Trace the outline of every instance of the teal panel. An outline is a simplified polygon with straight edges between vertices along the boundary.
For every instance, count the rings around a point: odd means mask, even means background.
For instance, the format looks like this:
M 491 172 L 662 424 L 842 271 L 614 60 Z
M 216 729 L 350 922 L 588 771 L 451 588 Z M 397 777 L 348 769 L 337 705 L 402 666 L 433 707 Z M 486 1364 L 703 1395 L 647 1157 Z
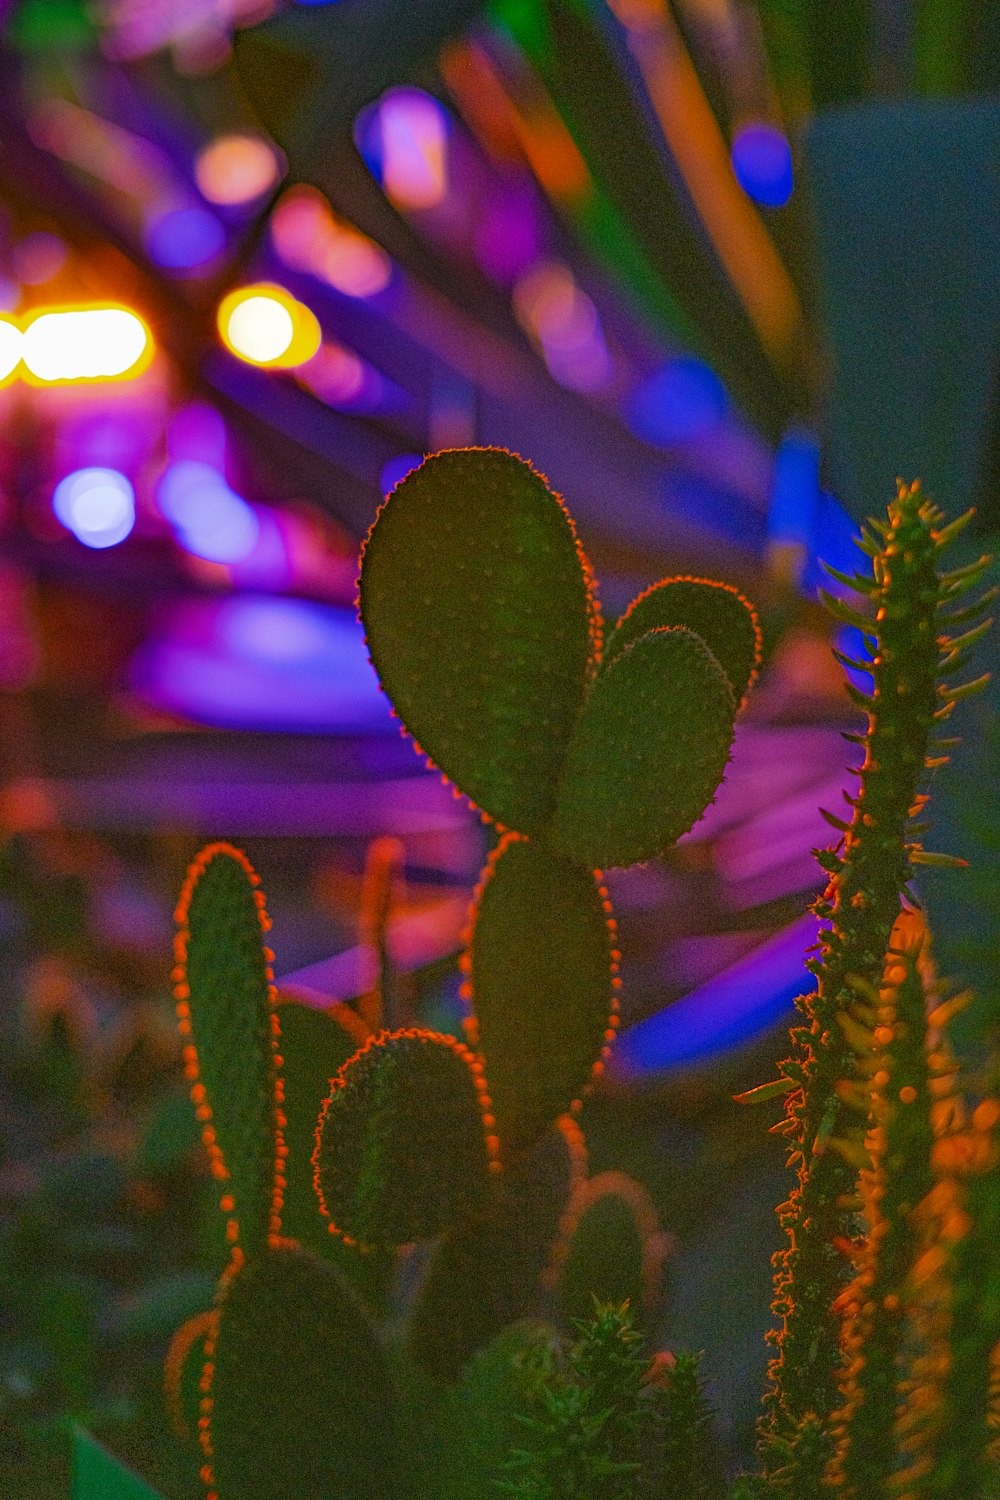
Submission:
M 818 114 L 805 140 L 806 178 L 814 218 L 821 305 L 832 362 L 827 421 L 827 479 L 856 518 L 881 513 L 894 492 L 895 476 L 923 479 L 926 489 L 950 515 L 975 502 L 985 510 L 984 480 L 1000 335 L 1000 101 L 969 99 L 868 104 Z
M 73 1447 L 73 1479 L 72 1500 L 162 1500 L 162 1496 L 119 1460 L 82 1428 L 74 1427 L 72 1439 Z

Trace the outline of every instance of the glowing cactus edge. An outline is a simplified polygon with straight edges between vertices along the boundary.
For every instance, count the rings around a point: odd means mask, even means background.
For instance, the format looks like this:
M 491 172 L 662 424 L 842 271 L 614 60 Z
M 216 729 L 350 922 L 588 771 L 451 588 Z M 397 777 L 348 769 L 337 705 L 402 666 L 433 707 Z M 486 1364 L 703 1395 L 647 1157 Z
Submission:
M 590 1173 L 580 1114 L 619 1029 L 620 951 L 603 869 L 657 856 L 704 814 L 728 762 L 735 721 L 761 661 L 755 611 L 730 585 L 668 578 L 642 593 L 603 641 L 595 580 L 565 506 L 529 464 L 499 449 L 439 453 L 405 478 L 380 510 L 363 548 L 358 602 L 371 657 L 405 732 L 498 833 L 472 902 L 461 963 L 465 1041 L 415 1025 L 383 1027 L 379 997 L 310 1012 L 274 989 L 264 903 L 247 859 L 230 845 L 212 844 L 194 862 L 179 904 L 174 976 L 185 1063 L 220 1193 L 230 1251 L 214 1306 L 179 1330 L 166 1367 L 175 1428 L 200 1444 L 203 1482 L 210 1500 L 447 1500 L 504 1493 L 525 1500 L 823 1500 L 993 1500 L 997 1494 L 995 1356 L 1000 1343 L 1000 1101 L 965 1094 L 946 1034 L 951 1015 L 974 1000 L 936 973 L 912 883 L 922 864 L 958 863 L 922 847 L 928 780 L 958 742 L 934 739 L 957 701 L 983 681 L 952 682 L 986 629 L 984 598 L 968 603 L 990 560 L 943 572 L 940 555 L 968 518 L 950 524 L 912 484 L 862 536 L 872 573 L 836 578 L 860 600 L 829 599 L 835 614 L 863 631 L 873 691 L 855 697 L 868 719 L 845 815 L 827 814 L 838 843 L 816 855 L 828 877 L 814 977 L 779 1078 L 739 1097 L 744 1103 L 783 1099 L 794 1186 L 779 1215 L 788 1237 L 775 1280 L 776 1350 L 761 1422 L 758 1472 L 726 1480 L 696 1357 L 657 1355 L 650 1341 L 665 1239 L 644 1189 L 616 1172 Z

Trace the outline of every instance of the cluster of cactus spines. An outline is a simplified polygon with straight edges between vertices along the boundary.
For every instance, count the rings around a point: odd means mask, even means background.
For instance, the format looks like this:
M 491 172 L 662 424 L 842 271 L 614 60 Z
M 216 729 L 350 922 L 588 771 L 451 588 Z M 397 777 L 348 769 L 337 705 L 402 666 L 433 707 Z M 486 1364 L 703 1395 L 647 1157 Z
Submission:
M 262 943 L 271 926 L 259 878 L 242 852 L 223 842 L 208 845 L 191 865 L 176 908 L 174 990 L 185 1071 L 213 1175 L 221 1185 L 220 1206 L 227 1218 L 227 1237 L 236 1260 L 263 1247 L 270 1236 L 280 1234 L 284 1184 L 283 1097 L 271 950 Z
M 868 1119 L 866 1145 L 871 1161 L 860 1172 L 861 1203 L 867 1234 L 859 1249 L 857 1273 L 835 1306 L 844 1318 L 842 1336 L 845 1364 L 840 1383 L 845 1404 L 833 1419 L 837 1447 L 829 1478 L 845 1499 L 882 1493 L 897 1467 L 897 1427 L 911 1277 L 919 1252 L 917 1210 L 933 1187 L 932 1150 L 935 1138 L 932 1064 L 928 1055 L 928 1003 L 922 959 L 927 936 L 914 921 L 908 934 L 904 929 L 905 912 L 894 932 L 882 989 L 871 997 L 870 1031 L 872 1042 L 857 1059 L 866 1079 L 845 1080 L 844 1093 Z
M 436 1236 L 455 1223 L 475 1219 L 489 1208 L 492 1190 L 491 1175 L 500 1171 L 499 1140 L 482 1063 L 466 1046 L 449 1035 L 413 1028 L 374 1036 L 339 1069 L 320 1111 L 312 1160 L 319 1209 L 330 1231 L 358 1244 L 400 1245 Z
M 641 1465 L 642 1443 L 647 1414 L 643 1398 L 644 1380 L 650 1365 L 628 1306 L 598 1305 L 590 1319 L 577 1325 L 579 1336 L 562 1364 L 552 1349 L 542 1346 L 538 1381 L 529 1408 L 521 1414 L 522 1438 L 507 1460 L 507 1476 L 497 1487 L 518 1500 L 630 1500 Z
M 1000 1152 L 997 1137 L 1000 1102 L 988 1097 L 977 1106 L 968 1125 L 940 1138 L 933 1147 L 937 1181 L 924 1205 L 930 1240 L 914 1272 L 920 1294 L 924 1351 L 916 1361 L 901 1428 L 906 1465 L 897 1477 L 898 1500 L 949 1500 L 953 1495 L 995 1500 L 1000 1491 L 998 1452 L 997 1350 L 1000 1345 Z
M 942 513 L 922 496 L 918 485 L 900 485 L 886 522 L 871 522 L 860 544 L 873 558 L 873 577 L 833 575 L 869 600 L 870 616 L 834 599 L 828 601 L 835 614 L 864 631 L 872 643 L 871 659 L 858 664 L 872 674 L 872 694 L 848 690 L 868 715 L 858 795 L 848 797 L 849 821 L 827 815 L 842 836 L 838 849 L 818 855 L 831 880 L 814 909 L 822 921 L 818 956 L 810 960 L 818 990 L 797 1002 L 807 1023 L 792 1030 L 795 1052 L 781 1067 L 787 1093 L 786 1127 L 798 1183 L 779 1214 L 790 1243 L 777 1257 L 774 1310 L 780 1319 L 762 1444 L 765 1469 L 775 1478 L 780 1471 L 793 1494 L 819 1492 L 831 1453 L 801 1440 L 804 1424 L 837 1408 L 839 1324 L 833 1307 L 851 1275 L 847 1250 L 857 1234 L 856 1186 L 859 1167 L 865 1163 L 863 1127 L 853 1121 L 843 1082 L 856 1077 L 855 1040 L 864 1034 L 865 1009 L 880 983 L 890 936 L 915 866 L 946 859 L 923 851 L 919 819 L 927 799 L 919 789 L 928 768 L 944 762 L 931 738 L 958 698 L 982 684 L 946 685 L 941 676 L 960 667 L 985 626 L 978 623 L 957 637 L 946 632 L 979 617 L 979 604 L 955 610 L 949 606 L 980 579 L 987 560 L 951 573 L 939 573 L 940 554 L 962 523 L 945 526 Z M 796 1457 L 790 1468 L 789 1444 Z
M 714 1438 L 713 1412 L 705 1394 L 700 1355 L 681 1352 L 671 1361 L 656 1361 L 647 1377 L 652 1420 L 651 1445 L 654 1452 L 658 1484 L 655 1494 L 657 1500 L 683 1496 L 685 1500 L 725 1500 L 727 1490 L 723 1460 Z

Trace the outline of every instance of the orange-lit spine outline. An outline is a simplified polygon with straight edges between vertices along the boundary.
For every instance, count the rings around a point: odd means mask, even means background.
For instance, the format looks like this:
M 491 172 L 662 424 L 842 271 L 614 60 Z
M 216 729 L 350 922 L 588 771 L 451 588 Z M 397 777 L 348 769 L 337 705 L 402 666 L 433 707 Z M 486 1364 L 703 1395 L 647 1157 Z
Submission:
M 172 1337 L 164 1364 L 164 1396 L 174 1430 L 180 1438 L 189 1438 L 190 1432 L 183 1408 L 181 1387 L 184 1368 L 190 1353 L 197 1341 L 201 1339 L 206 1350 L 210 1339 L 214 1339 L 217 1330 L 219 1314 L 217 1306 L 196 1314 L 181 1324 Z M 203 1411 L 203 1401 L 199 1410 Z
M 633 1178 L 618 1170 L 610 1170 L 580 1181 L 571 1194 L 565 1211 L 559 1221 L 559 1233 L 553 1243 L 541 1283 L 546 1290 L 555 1290 L 571 1250 L 572 1240 L 582 1218 L 589 1208 L 605 1197 L 616 1196 L 628 1205 L 633 1214 L 641 1243 L 641 1272 L 644 1306 L 646 1313 L 653 1311 L 659 1292 L 663 1265 L 673 1241 L 663 1230 L 651 1199 L 645 1188 Z
M 476 1091 L 483 1129 L 489 1172 L 495 1176 L 502 1172 L 500 1139 L 496 1134 L 496 1123 L 482 1059 L 463 1043 L 453 1036 L 424 1028 L 414 1027 L 382 1032 L 369 1038 L 359 1050 L 345 1062 L 330 1080 L 330 1092 L 321 1106 L 315 1134 L 316 1144 L 310 1160 L 313 1170 L 313 1184 L 319 1203 L 319 1210 L 327 1225 L 328 1232 L 340 1238 L 344 1244 L 358 1248 L 361 1252 L 368 1252 L 372 1247 L 355 1239 L 338 1226 L 332 1218 L 321 1186 L 319 1159 L 322 1143 L 322 1135 L 330 1105 L 337 1090 L 347 1085 L 349 1069 L 363 1056 L 373 1049 L 402 1037 L 420 1038 L 447 1047 L 466 1064 Z
M 212 1110 L 204 1086 L 200 1081 L 198 1051 L 193 1035 L 187 967 L 187 954 L 191 936 L 188 920 L 191 899 L 200 878 L 215 857 L 223 855 L 239 862 L 253 888 L 261 933 L 266 934 L 272 929 L 264 894 L 260 889 L 260 878 L 244 853 L 233 845 L 219 841 L 204 847 L 190 864 L 175 910 L 174 965 L 172 976 L 184 1068 L 213 1176 L 221 1183 L 227 1182 L 230 1175 L 212 1123 Z M 287 1122 L 282 1106 L 284 1102 L 283 1060 L 279 1051 L 280 1025 L 276 1008 L 277 991 L 273 982 L 273 950 L 264 947 L 271 1025 L 271 1043 L 275 1074 L 275 1163 L 271 1209 L 268 1226 L 268 1242 L 272 1244 L 280 1234 L 286 1184 L 285 1165 L 288 1152 L 283 1133 Z M 242 1264 L 243 1253 L 239 1245 L 238 1208 L 234 1194 L 228 1188 L 220 1197 L 220 1208 L 227 1217 L 226 1238 L 232 1250 L 220 1289 Z
M 691 575 L 678 575 L 663 578 L 650 585 L 633 599 L 617 624 L 616 629 L 624 623 L 647 597 L 665 585 L 676 583 L 690 583 L 708 586 L 731 594 L 746 608 L 754 631 L 754 663 L 737 711 L 741 712 L 746 705 L 750 691 L 758 677 L 762 659 L 763 636 L 757 610 L 749 599 L 734 585 L 723 581 Z M 697 632 L 695 626 L 687 627 Z

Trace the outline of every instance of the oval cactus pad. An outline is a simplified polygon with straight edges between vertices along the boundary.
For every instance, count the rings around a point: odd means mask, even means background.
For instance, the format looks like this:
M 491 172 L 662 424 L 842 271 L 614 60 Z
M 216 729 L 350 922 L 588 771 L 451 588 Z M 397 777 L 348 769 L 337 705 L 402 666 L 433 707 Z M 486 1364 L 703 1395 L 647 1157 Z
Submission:
M 191 865 L 176 909 L 175 994 L 186 1071 L 214 1173 L 220 1184 L 220 1205 L 229 1218 L 227 1237 L 245 1251 L 261 1249 L 268 1235 L 280 1230 L 280 1160 L 285 1155 L 280 1133 L 284 1120 L 278 1104 L 281 1088 L 276 1065 L 276 1029 L 270 952 L 261 941 L 270 926 L 257 876 L 241 851 L 221 842 L 207 846 Z
M 302 1249 L 282 1246 L 246 1263 L 228 1284 L 221 1303 L 218 1332 L 207 1368 L 209 1422 L 202 1438 L 208 1461 L 202 1475 L 217 1500 L 364 1500 L 403 1493 L 398 1448 L 401 1437 L 389 1364 L 359 1303 L 330 1266 Z
M 403 724 L 437 766 L 492 819 L 530 835 L 542 827 L 554 808 L 559 773 L 600 644 L 591 573 L 564 505 L 528 463 L 501 449 L 464 449 L 434 454 L 400 483 L 381 508 L 363 547 L 358 604 L 373 665 Z
M 596 679 L 569 749 L 556 813 L 546 838 L 555 850 L 585 866 L 625 866 L 659 855 L 702 816 L 722 778 L 732 743 L 736 702 L 728 678 L 702 639 L 692 631 L 678 627 L 654 630 L 635 641 Z
M 320 1114 L 313 1163 L 321 1210 L 334 1231 L 365 1245 L 399 1245 L 434 1235 L 484 1211 L 491 1198 L 491 1167 L 496 1168 L 499 1143 L 493 1131 L 482 1065 L 463 1044 L 445 1034 L 413 1029 L 375 1036 L 338 1071 Z
M 506 1150 L 519 1151 L 530 1146 L 581 1096 L 600 1061 L 616 1020 L 617 956 L 607 894 L 592 871 L 579 869 L 549 849 L 508 834 L 491 857 L 480 886 L 471 944 L 471 995 L 477 1044 L 483 1055 L 499 1134 Z
M 724 583 L 688 577 L 663 579 L 647 589 L 634 600 L 608 637 L 602 660 L 602 669 L 606 667 L 639 637 L 655 629 L 680 626 L 692 630 L 702 638 L 729 679 L 735 698 L 741 705 L 756 674 L 761 658 L 761 634 L 754 607 L 732 586 Z

